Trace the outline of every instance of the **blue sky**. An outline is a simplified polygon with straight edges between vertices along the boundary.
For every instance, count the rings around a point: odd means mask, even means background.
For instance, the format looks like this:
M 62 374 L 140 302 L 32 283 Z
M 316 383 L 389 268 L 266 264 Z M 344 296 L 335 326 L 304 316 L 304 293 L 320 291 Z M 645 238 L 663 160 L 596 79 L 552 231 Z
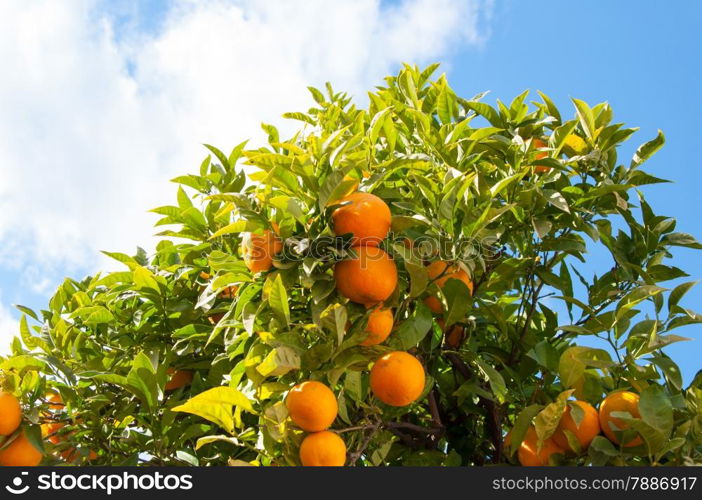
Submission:
M 702 65 L 702 2 L 676 1 L 675 7 L 655 1 L 493 1 L 406 0 L 378 4 L 373 0 L 346 3 L 310 2 L 276 4 L 277 13 L 249 1 L 227 2 L 128 2 L 87 1 L 79 7 L 40 1 L 27 8 L 20 0 L 0 5 L 0 57 L 10 65 L 12 76 L 0 85 L 0 134 L 0 227 L 0 339 L 5 339 L 18 316 L 9 305 L 17 302 L 40 308 L 64 275 L 80 276 L 108 265 L 98 255 L 100 249 L 131 251 L 136 244 L 149 245 L 153 220 L 145 210 L 170 200 L 173 190 L 166 179 L 195 168 L 202 153 L 197 144 L 210 141 L 226 148 L 255 133 L 260 121 L 280 123 L 279 113 L 307 106 L 306 84 L 319 84 L 327 80 L 360 96 L 400 63 L 441 61 L 453 87 L 464 96 L 490 89 L 487 101 L 509 100 L 526 88 L 547 92 L 562 109 L 570 108 L 569 97 L 612 104 L 616 120 L 641 128 L 622 151 L 623 159 L 662 128 L 668 143 L 646 166 L 652 173 L 675 183 L 645 188 L 646 197 L 657 212 L 678 218 L 678 229 L 702 237 L 702 222 L 694 205 L 702 178 L 702 163 L 695 149 L 702 139 L 697 121 L 702 109 L 697 93 Z M 673 345 L 665 351 L 680 362 L 687 382 L 700 367 L 702 325 L 675 332 L 697 339 L 692 343 Z M 702 267 L 694 251 L 680 249 L 675 252 L 676 264 L 696 279 L 702 278 Z M 702 290 L 694 288 L 682 304 L 693 309 L 701 302 Z M 593 266 L 603 261 L 595 254 Z

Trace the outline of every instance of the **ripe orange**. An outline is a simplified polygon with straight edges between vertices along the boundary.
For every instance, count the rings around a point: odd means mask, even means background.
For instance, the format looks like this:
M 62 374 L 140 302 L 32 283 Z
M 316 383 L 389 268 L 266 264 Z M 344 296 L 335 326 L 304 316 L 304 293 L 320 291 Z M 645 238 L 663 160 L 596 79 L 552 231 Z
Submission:
M 58 432 L 66 424 L 58 422 L 51 422 L 49 423 L 45 423 L 41 425 L 42 436 L 47 439 L 54 444 L 57 444 L 64 440 L 64 435 L 59 435 Z
M 535 428 L 532 425 L 528 430 L 517 452 L 519 461 L 522 466 L 548 466 L 550 457 L 554 454 L 563 453 L 563 449 L 558 446 L 551 438 L 544 440 L 543 444 L 540 450 L 537 449 L 538 439 Z
M 403 351 L 394 351 L 383 356 L 376 361 L 370 372 L 370 387 L 376 397 L 385 404 L 398 407 L 408 405 L 415 401 L 423 392 L 425 384 L 425 373 L 422 364 L 412 355 Z
M 61 396 L 59 393 L 51 392 L 46 395 L 46 399 L 49 403 L 49 409 L 54 411 L 63 409 L 65 405 L 64 404 Z
M 532 140 L 532 146 L 536 149 L 546 148 L 547 147 L 547 143 L 540 139 L 536 138 Z M 538 152 L 535 156 L 536 160 L 541 159 L 548 157 L 548 153 L 544 151 L 545 152 Z
M 628 424 L 621 419 L 609 415 L 613 412 L 628 412 L 632 418 L 640 418 L 639 407 L 639 395 L 628 391 L 619 391 L 611 394 L 604 399 L 600 405 L 599 412 L 599 419 L 600 425 L 607 438 L 616 444 L 620 443 L 615 431 L 623 431 L 628 428 Z M 636 436 L 623 445 L 626 447 L 633 447 L 642 444 L 642 440 L 640 436 Z
M 473 283 L 468 274 L 462 268 L 457 265 L 453 265 L 444 261 L 434 261 L 426 268 L 429 278 L 435 282 L 439 288 L 443 287 L 449 279 L 457 279 L 463 282 L 468 288 L 471 294 L 474 288 Z M 443 307 L 438 298 L 431 296 L 426 298 L 424 302 L 428 306 L 430 310 L 436 314 L 442 313 Z M 440 275 L 441 277 L 437 279 Z
M 338 406 L 334 393 L 325 384 L 315 381 L 307 381 L 292 387 L 285 401 L 291 420 L 302 429 L 309 432 L 316 432 L 325 430 L 333 423 L 337 416 Z
M 370 313 L 366 329 L 368 335 L 360 345 L 365 346 L 370 346 L 379 344 L 385 341 L 390 334 L 392 330 L 394 319 L 392 309 L 385 309 L 378 307 Z
M 536 138 L 532 140 L 532 144 L 535 149 L 545 148 L 549 145 L 541 139 Z M 551 169 L 551 167 L 540 165 L 535 167 L 535 172 L 541 174 L 549 172 Z M 536 160 L 542 159 L 548 157 L 548 152 L 543 151 L 538 153 L 534 156 Z
M 27 467 L 36 466 L 42 461 L 42 454 L 27 438 L 23 431 L 18 437 L 4 449 L 0 451 L 0 466 L 18 466 Z
M 387 204 L 380 198 L 369 193 L 357 192 L 347 196 L 340 201 L 342 205 L 332 213 L 332 220 L 335 234 L 338 236 L 349 233 L 354 234 L 352 246 L 378 246 L 387 235 L 391 224 L 391 213 Z
M 343 466 L 346 461 L 346 446 L 342 438 L 330 431 L 322 431 L 307 435 L 300 446 L 299 455 L 303 466 Z
M 191 384 L 193 377 L 193 372 L 189 370 L 177 370 L 173 368 L 169 368 L 166 373 L 171 376 L 163 389 L 167 391 L 175 390 L 187 385 Z
M 447 330 L 445 324 L 444 318 L 440 318 L 436 320 L 444 334 L 444 337 L 446 345 L 452 348 L 457 349 L 461 345 L 465 338 L 465 329 L 463 326 L 456 324 Z
M 585 451 L 591 442 L 600 432 L 600 425 L 597 411 L 593 406 L 586 402 L 577 400 L 573 402 L 584 411 L 584 415 L 578 426 L 571 414 L 571 407 L 568 405 L 552 438 L 556 444 L 565 450 L 571 449 L 566 435 L 564 431 L 566 430 L 574 434 L 579 442 L 581 451 Z
M 7 436 L 13 433 L 20 425 L 22 417 L 22 412 L 20 404 L 17 398 L 13 394 L 6 392 L 0 392 L 0 436 Z
M 282 250 L 283 246 L 282 242 L 274 232 L 269 230 L 264 230 L 263 234 L 247 233 L 243 236 L 241 248 L 244 261 L 247 267 L 251 272 L 256 273 L 269 270 L 272 266 L 273 257 Z
M 371 247 L 354 247 L 357 257 L 337 262 L 333 271 L 337 289 L 343 296 L 354 302 L 367 305 L 372 305 L 385 301 L 393 292 L 397 284 L 397 268 L 392 258 L 380 248 L 369 246 Z

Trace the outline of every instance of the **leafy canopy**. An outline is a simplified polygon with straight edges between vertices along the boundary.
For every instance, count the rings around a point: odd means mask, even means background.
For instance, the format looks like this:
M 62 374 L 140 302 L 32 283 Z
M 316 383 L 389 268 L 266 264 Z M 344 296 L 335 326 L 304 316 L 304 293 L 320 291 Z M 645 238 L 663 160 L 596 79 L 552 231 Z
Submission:
M 84 461 L 92 449 L 103 464 L 297 464 L 301 433 L 288 420 L 283 396 L 297 382 L 313 379 L 329 384 L 339 400 L 339 415 L 333 427 L 345 439 L 351 464 L 472 465 L 494 462 L 517 463 L 513 452 L 533 423 L 541 441 L 552 435 L 571 395 L 596 405 L 612 390 L 627 389 L 641 394 L 641 419 L 628 420 L 644 439 L 642 446 L 621 449 L 600 435 L 583 455 L 559 458 L 567 464 L 700 464 L 702 376 L 684 388 L 678 366 L 661 349 L 684 338 L 671 332 L 702 318 L 679 304 L 694 282 L 664 286 L 688 275 L 670 263 L 674 247 L 701 248 L 693 236 L 675 231 L 675 219 L 655 213 L 640 188 L 664 181 L 643 170 L 643 163 L 665 143 L 663 133 L 641 146 L 629 162 L 619 160 L 616 149 L 637 130 L 614 122 L 611 106 L 573 99 L 575 117 L 566 119 L 546 95 L 527 103 L 528 92 L 495 107 L 482 102 L 483 94 L 467 99 L 456 95 L 443 75 L 433 81 L 434 64 L 423 71 L 408 65 L 371 93 L 365 110 L 343 93 L 312 88 L 313 108 L 283 115 L 302 124 L 291 138 L 281 138 L 275 126 L 263 124 L 269 144 L 257 149 L 240 143 L 228 155 L 212 146 L 197 173 L 178 177 L 177 205 L 154 208 L 162 238 L 153 255 L 105 252 L 125 265 L 125 271 L 65 280 L 39 314 L 25 307 L 11 355 L 1 360 L 4 387 L 23 397 L 26 429 L 36 438 L 36 425 L 54 418 L 66 423 L 61 444 L 44 443 L 47 453 L 77 446 Z M 356 188 L 381 197 L 392 208 L 392 233 L 382 245 L 397 263 L 400 284 L 385 305 L 394 308 L 395 329 L 384 345 L 361 347 L 369 311 L 337 293 L 331 269 L 348 254 L 348 238 L 334 239 L 329 215 L 341 198 Z M 428 377 L 424 393 L 414 405 L 395 409 L 378 402 L 369 391 L 368 368 L 382 353 L 408 349 L 422 361 Z M 243 263 L 239 247 L 244 233 L 275 229 L 285 244 L 271 271 L 252 275 Z M 436 258 L 459 263 L 470 271 L 475 288 L 472 298 L 460 281 L 450 279 L 442 291 L 444 316 L 433 316 L 421 299 L 438 291 L 424 266 Z M 169 367 L 194 371 L 192 384 L 173 391 L 164 391 Z M 611 256 L 611 263 L 593 275 L 584 263 L 594 248 Z M 60 391 L 66 406 L 47 418 L 46 391 Z M 463 330 L 460 341 L 446 342 L 438 318 Z M 602 339 L 602 350 L 577 344 L 583 336 Z M 503 437 L 510 428 L 512 447 L 503 447 Z

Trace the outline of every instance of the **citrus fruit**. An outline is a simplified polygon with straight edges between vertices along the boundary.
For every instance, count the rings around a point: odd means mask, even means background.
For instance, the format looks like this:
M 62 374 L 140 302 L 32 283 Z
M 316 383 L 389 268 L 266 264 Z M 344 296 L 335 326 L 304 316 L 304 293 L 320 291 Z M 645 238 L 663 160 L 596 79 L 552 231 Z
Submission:
M 377 307 L 370 313 L 365 331 L 366 331 L 368 335 L 360 345 L 365 346 L 370 346 L 379 344 L 385 341 L 390 334 L 392 330 L 394 319 L 392 310 L 379 307 Z
M 540 139 L 536 138 L 532 140 L 532 146 L 536 149 L 540 149 L 549 147 L 547 143 Z M 551 170 L 551 167 L 546 166 L 542 165 L 536 165 L 535 168 L 535 172 L 540 174 L 547 173 Z M 540 151 L 535 154 L 535 159 L 538 160 L 549 157 L 549 153 L 546 151 Z
M 184 370 L 169 368 L 166 373 L 171 376 L 164 387 L 164 390 L 169 391 L 178 389 L 187 385 L 191 384 L 193 377 L 193 372 L 189 370 Z
M 387 354 L 378 359 L 373 366 L 370 373 L 370 387 L 376 397 L 385 404 L 398 407 L 408 405 L 415 401 L 422 394 L 425 384 L 425 373 L 423 367 L 416 357 L 404 351 L 395 351 Z
M 273 257 L 282 250 L 283 246 L 282 242 L 274 232 L 269 230 L 264 230 L 263 234 L 249 233 L 244 234 L 241 245 L 243 260 L 247 267 L 251 272 L 256 273 L 269 270 L 273 265 Z
M 332 212 L 332 221 L 335 234 L 339 236 L 349 233 L 353 234 L 352 246 L 378 246 L 387 235 L 389 231 L 392 217 L 388 206 L 381 198 L 369 193 L 357 192 L 340 199 L 341 206 Z
M 586 402 L 577 400 L 573 402 L 583 410 L 584 414 L 578 426 L 571 414 L 571 408 L 569 404 L 565 411 L 552 438 L 556 444 L 565 450 L 571 449 L 567 436 L 564 431 L 569 431 L 576 437 L 580 445 L 580 450 L 585 451 L 591 442 L 600 432 L 600 428 L 599 417 L 597 411 L 593 406 Z
M 302 429 L 309 432 L 315 432 L 327 429 L 336 418 L 338 410 L 337 400 L 333 392 L 323 383 L 316 381 L 306 381 L 293 387 L 288 394 L 285 403 L 291 420 Z
M 22 412 L 20 404 L 17 398 L 13 394 L 6 392 L 0 392 L 0 436 L 7 436 L 13 433 L 20 425 L 22 417 Z
M 397 268 L 392 258 L 380 248 L 369 246 L 371 247 L 354 247 L 356 257 L 337 262 L 334 269 L 334 274 L 337 290 L 344 296 L 353 302 L 368 305 L 372 305 L 385 301 L 393 292 L 397 284 Z
M 563 449 L 558 446 L 551 438 L 544 440 L 541 449 L 537 448 L 538 439 L 535 428 L 532 425 L 528 430 L 517 452 L 519 461 L 522 466 L 548 466 L 550 457 L 555 454 L 563 453 Z
M 23 432 L 13 440 L 7 447 L 0 451 L 0 466 L 16 466 L 27 467 L 36 466 L 42 461 L 42 454 L 27 438 Z
M 322 431 L 310 434 L 305 437 L 300 447 L 299 454 L 301 462 L 305 466 L 344 466 L 346 459 L 346 446 L 342 438 L 330 431 Z
M 632 418 L 640 418 L 639 407 L 639 395 L 628 391 L 619 391 L 611 394 L 604 399 L 600 405 L 599 412 L 599 419 L 602 430 L 609 440 L 617 444 L 621 444 L 616 431 L 623 431 L 628 428 L 628 424 L 620 418 L 610 416 L 614 412 L 628 412 Z M 641 436 L 637 436 L 622 445 L 626 447 L 633 447 L 642 444 Z

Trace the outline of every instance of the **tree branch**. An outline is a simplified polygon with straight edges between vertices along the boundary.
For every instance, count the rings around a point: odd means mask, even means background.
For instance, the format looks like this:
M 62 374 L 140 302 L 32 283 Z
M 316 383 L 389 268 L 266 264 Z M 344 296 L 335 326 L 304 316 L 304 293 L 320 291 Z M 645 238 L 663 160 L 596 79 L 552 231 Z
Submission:
M 495 452 L 493 459 L 493 463 L 498 463 L 502 460 L 503 450 L 502 436 L 501 417 L 499 409 L 494 402 L 479 395 L 479 401 L 488 414 L 486 418 L 486 426 L 490 435 Z M 471 378 L 473 374 L 469 366 L 455 353 L 446 353 L 446 356 L 457 371 L 467 380 Z

